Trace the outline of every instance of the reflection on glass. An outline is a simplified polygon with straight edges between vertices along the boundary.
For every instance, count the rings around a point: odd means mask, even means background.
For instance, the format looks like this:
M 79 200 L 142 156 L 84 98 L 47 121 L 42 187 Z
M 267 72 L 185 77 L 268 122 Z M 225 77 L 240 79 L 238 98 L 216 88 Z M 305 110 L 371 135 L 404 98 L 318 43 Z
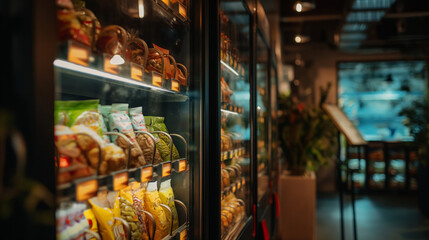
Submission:
M 256 95 L 257 107 L 257 151 L 258 185 L 258 200 L 259 202 L 269 188 L 269 173 L 268 169 L 269 165 L 269 152 L 272 148 L 268 145 L 269 133 L 269 125 L 270 105 L 268 93 L 268 89 L 270 86 L 268 83 L 268 49 L 266 44 L 259 34 L 257 36 L 257 51 L 256 74 L 256 85 L 257 91 Z
M 220 158 L 221 164 L 221 194 L 222 198 L 221 203 L 221 233 L 222 239 L 234 239 L 244 226 L 245 221 L 250 214 L 250 167 L 250 101 L 249 66 L 249 49 L 250 44 L 249 31 L 249 16 L 241 2 L 221 1 L 220 65 L 221 69 L 220 87 L 221 97 L 221 154 Z
M 408 128 L 403 125 L 404 117 L 399 116 L 399 112 L 405 107 L 409 106 L 414 100 L 422 100 L 424 96 L 424 92 L 426 88 L 427 70 L 426 62 L 422 61 L 391 61 L 389 62 L 356 62 L 340 63 L 338 66 L 338 92 L 339 104 L 347 115 L 355 124 L 363 136 L 365 140 L 370 141 L 390 140 L 409 141 L 413 140 Z

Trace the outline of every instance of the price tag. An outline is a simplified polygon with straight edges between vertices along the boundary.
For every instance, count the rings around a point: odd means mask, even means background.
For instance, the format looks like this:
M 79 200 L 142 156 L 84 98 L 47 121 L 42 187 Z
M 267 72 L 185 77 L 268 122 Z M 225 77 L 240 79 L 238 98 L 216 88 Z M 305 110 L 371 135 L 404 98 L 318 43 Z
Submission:
M 238 157 L 239 156 L 238 152 L 239 152 L 237 148 L 235 151 L 235 157 Z
M 239 190 L 241 187 L 241 182 L 238 182 L 237 187 Z
M 153 175 L 153 167 L 146 167 L 141 169 L 141 182 L 147 182 L 151 180 Z
M 185 229 L 181 231 L 180 234 L 180 240 L 186 240 L 187 238 L 187 229 Z
M 245 183 L 245 178 L 243 176 L 242 180 L 242 184 L 244 187 Z
M 236 191 L 236 186 L 234 184 L 232 187 L 232 192 L 235 193 Z
M 179 163 L 179 172 L 185 171 L 186 169 L 186 159 L 182 160 L 180 160 Z
M 119 70 L 119 69 L 118 65 L 111 64 L 110 59 L 111 61 L 112 57 L 108 55 L 104 55 L 104 71 L 114 74 L 118 74 Z
M 162 177 L 165 177 L 170 175 L 171 173 L 171 163 L 166 163 L 162 165 Z
M 143 81 L 143 68 L 140 66 L 133 64 L 131 64 L 131 78 L 138 81 Z
M 124 188 L 128 186 L 128 172 L 126 171 L 124 172 L 118 173 L 113 176 L 113 190 L 116 191 L 117 191 Z
M 233 106 L 231 104 L 229 107 L 230 112 L 231 111 L 233 111 Z
M 98 183 L 97 179 L 90 179 L 76 184 L 75 191 L 76 189 L 76 197 L 75 195 L 76 201 L 80 202 L 88 199 L 92 197 L 96 196 L 98 188 Z
M 238 112 L 238 109 L 236 105 L 234 108 L 234 112 Z
M 79 44 L 72 41 L 71 42 L 68 49 L 68 61 L 85 66 L 88 66 L 89 53 L 89 49 L 85 46 Z
M 89 58 L 89 54 L 90 52 L 88 47 L 82 45 L 72 41 L 69 41 L 68 52 L 68 61 L 81 65 L 86 66 L 88 66 Z
M 180 85 L 179 81 L 175 79 L 171 79 L 171 90 L 178 92 L 180 91 Z
M 152 73 L 152 85 L 160 87 L 162 87 L 162 77 L 159 73 L 153 72 Z
M 179 7 L 178 11 L 179 9 L 179 14 L 185 18 L 187 17 L 187 13 L 186 8 L 184 5 L 179 2 Z
M 169 6 L 169 0 L 162 0 L 162 1 L 165 5 Z

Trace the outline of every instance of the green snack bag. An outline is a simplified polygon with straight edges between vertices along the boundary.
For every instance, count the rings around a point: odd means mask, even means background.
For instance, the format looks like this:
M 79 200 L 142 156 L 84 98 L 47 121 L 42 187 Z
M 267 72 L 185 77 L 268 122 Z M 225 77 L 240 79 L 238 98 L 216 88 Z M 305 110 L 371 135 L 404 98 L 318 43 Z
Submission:
M 174 192 L 171 186 L 171 179 L 165 180 L 167 181 L 161 182 L 161 183 L 159 191 L 159 195 L 161 200 L 161 203 L 166 205 L 171 209 L 173 217 L 173 231 L 179 227 L 178 215 L 177 210 L 175 204 Z M 168 222 L 171 222 L 170 217 L 168 217 Z
M 62 124 L 70 127 L 74 125 L 83 125 L 89 127 L 102 137 L 103 135 L 101 125 L 101 120 L 100 115 L 98 111 L 99 100 L 81 100 L 79 101 L 55 101 L 55 119 L 54 117 L 55 124 Z
M 157 164 L 163 161 L 158 149 L 157 148 L 155 154 L 155 158 L 153 161 L 153 157 L 154 141 L 146 134 L 140 133 L 136 133 L 136 140 L 143 152 L 146 162 L 150 163 Z M 130 108 L 129 110 L 129 114 L 131 119 L 132 125 L 135 131 L 148 131 L 147 127 L 146 129 L 145 119 L 142 112 L 142 107 L 137 107 L 135 108 Z
M 151 121 L 154 131 L 162 131 L 168 133 L 167 127 L 166 126 L 164 122 L 164 117 L 151 117 Z M 173 156 L 173 160 L 178 159 L 180 158 L 179 153 L 175 145 L 173 144 L 172 154 Z M 163 134 L 159 134 L 159 136 L 170 148 L 170 141 L 168 137 Z
M 164 162 L 169 161 L 171 161 L 170 154 L 170 149 L 169 144 L 166 143 L 161 136 L 165 136 L 164 137 L 165 140 L 166 138 L 169 143 L 168 137 L 162 134 L 156 134 L 156 133 L 152 135 L 155 137 L 155 138 L 157 150 L 160 153 L 161 157 Z M 156 118 L 154 117 L 148 116 L 147 118 L 145 115 L 146 128 L 147 126 L 148 131 L 152 133 L 152 132 L 156 131 L 153 125 L 153 118 Z

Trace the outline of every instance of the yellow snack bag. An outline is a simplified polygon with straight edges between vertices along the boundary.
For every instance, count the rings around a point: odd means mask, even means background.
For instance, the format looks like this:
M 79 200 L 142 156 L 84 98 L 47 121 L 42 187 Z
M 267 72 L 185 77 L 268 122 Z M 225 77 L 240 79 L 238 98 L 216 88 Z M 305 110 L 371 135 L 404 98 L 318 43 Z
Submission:
M 156 230 L 154 240 L 160 240 L 169 234 L 169 230 L 170 225 L 167 219 L 166 214 L 162 206 L 160 206 L 161 200 L 159 194 L 157 190 L 157 182 L 150 182 L 144 195 L 144 204 L 145 210 L 152 214 L 156 223 Z M 150 225 L 151 228 L 151 224 Z
M 90 230 L 96 233 L 98 233 L 98 228 L 97 221 L 92 209 L 88 209 L 84 211 L 84 215 L 88 222 Z M 90 240 L 95 240 L 95 238 L 90 238 Z
M 115 199 L 112 207 L 112 201 L 109 202 L 109 198 L 117 198 L 117 192 L 113 192 L 109 193 L 109 197 L 107 192 L 102 192 L 97 196 L 90 199 L 89 202 L 91 204 L 94 215 L 97 220 L 100 236 L 101 234 L 102 239 L 124 239 L 125 235 L 123 228 L 120 222 L 115 220 L 113 217 L 120 217 L 119 205 Z
M 176 209 L 174 199 L 175 201 L 173 190 L 171 186 L 171 179 L 169 179 L 161 183 L 161 185 L 159 190 L 159 194 L 161 201 L 161 203 L 166 205 L 169 206 L 172 212 L 173 218 L 173 231 L 179 227 L 178 214 Z M 170 224 L 171 220 L 171 219 L 169 215 L 167 215 L 167 220 Z
M 143 205 L 142 205 L 138 195 L 143 195 L 139 193 L 139 189 L 131 189 L 131 187 L 127 187 L 119 192 L 119 197 L 121 216 L 123 219 L 127 221 L 130 226 L 131 234 L 131 240 L 149 239 L 146 231 L 144 214 L 143 211 Z

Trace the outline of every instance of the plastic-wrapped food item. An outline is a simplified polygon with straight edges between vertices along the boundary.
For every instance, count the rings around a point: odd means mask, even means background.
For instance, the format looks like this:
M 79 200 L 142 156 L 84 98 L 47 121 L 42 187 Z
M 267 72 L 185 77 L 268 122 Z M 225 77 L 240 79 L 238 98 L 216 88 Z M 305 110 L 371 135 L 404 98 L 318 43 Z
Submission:
M 124 239 L 125 233 L 123 227 L 119 221 L 115 221 L 114 217 L 121 217 L 120 205 L 117 192 L 101 192 L 97 196 L 90 199 L 89 202 L 92 207 L 92 210 L 97 220 L 100 236 L 101 234 L 102 239 Z
M 231 99 L 230 98 L 233 93 L 224 79 L 224 77 L 221 77 L 221 101 L 224 103 L 230 103 Z
M 128 137 L 128 138 L 133 144 L 131 147 L 131 156 L 129 165 L 132 168 L 146 165 L 146 162 L 142 151 L 138 144 L 136 144 L 136 139 L 130 119 L 128 115 L 128 104 L 113 104 L 111 110 L 109 117 L 109 127 L 110 131 L 114 132 L 118 132 L 123 134 Z M 127 150 L 128 146 L 126 140 L 120 137 L 116 136 L 112 136 L 112 141 L 122 148 L 126 150 L 126 154 L 128 154 Z
M 98 226 L 97 221 L 92 209 L 88 209 L 83 212 L 85 213 L 83 213 L 88 222 L 89 228 L 89 230 L 94 231 L 92 232 L 98 233 Z M 95 240 L 95 238 L 88 238 L 91 240 Z
M 79 42 L 85 45 L 90 46 L 90 35 L 87 35 L 83 29 L 82 25 L 77 16 L 76 12 L 73 8 L 71 1 L 67 0 L 57 0 L 57 4 L 58 36 L 59 41 L 74 40 Z
M 81 24 L 81 28 L 84 33 L 89 39 L 89 43 L 93 46 L 94 46 L 96 41 L 97 41 L 99 33 L 100 33 L 101 27 L 100 23 L 93 12 L 86 8 L 82 7 L 79 7 L 75 9 L 76 15 Z
M 145 68 L 147 63 L 148 51 L 149 53 L 148 47 L 145 41 L 141 39 L 136 37 L 132 37 L 128 42 L 127 46 L 126 47 L 125 59 L 130 62 L 140 65 L 144 68 Z
M 80 100 L 78 101 L 55 101 L 55 124 L 62 124 L 67 126 L 78 125 L 84 125 L 90 128 L 94 131 L 101 136 L 103 136 L 101 126 L 101 120 L 98 111 L 99 100 Z
M 80 147 L 84 150 L 90 165 L 93 169 L 97 169 L 99 158 L 99 150 L 98 146 L 101 146 L 102 156 L 103 160 L 100 165 L 100 170 L 99 174 L 103 175 L 111 173 L 111 172 L 126 168 L 126 156 L 123 150 L 119 147 L 111 143 L 105 144 L 101 137 L 95 133 L 92 129 L 82 125 L 76 125 L 71 128 L 72 131 L 78 134 L 77 136 L 78 142 Z M 77 133 L 85 133 L 89 135 L 81 135 Z
M 57 159 L 58 163 L 59 170 L 57 179 L 59 184 L 65 183 L 76 179 L 92 175 L 93 171 L 87 165 L 85 157 L 83 156 L 80 148 L 77 143 L 77 138 L 74 132 L 67 127 L 63 125 L 55 125 L 55 144 L 57 148 L 60 159 Z
M 168 235 L 168 231 L 170 226 L 163 208 L 160 206 L 161 200 L 159 194 L 157 190 L 157 182 L 149 182 L 146 193 L 144 195 L 144 206 L 145 210 L 152 214 L 156 223 L 155 240 L 159 240 L 163 238 Z
M 175 204 L 174 192 L 171 186 L 171 178 L 167 180 L 162 182 L 161 183 L 159 191 L 159 195 L 162 203 L 170 207 L 173 217 L 173 230 L 177 229 L 179 226 L 178 215 L 177 210 Z M 168 222 L 172 222 L 171 221 L 170 217 L 167 217 Z
M 87 220 L 84 215 L 84 211 L 87 205 L 80 203 L 73 203 L 66 206 L 62 206 L 56 211 L 57 231 L 57 239 L 63 240 L 68 240 L 83 239 L 85 235 L 85 230 L 89 230 L 89 225 Z
M 104 134 L 109 131 L 108 130 L 107 128 L 108 124 L 108 118 L 107 121 L 107 125 L 106 124 L 106 120 L 101 112 L 102 108 L 101 104 L 100 106 L 99 104 L 98 109 L 100 120 L 100 124 L 103 134 L 103 138 L 106 143 L 110 143 L 110 137 Z
M 109 117 L 111 110 L 111 105 L 99 105 L 98 110 L 101 115 L 102 115 L 104 122 L 105 125 L 108 131 L 109 121 Z
M 180 84 L 184 86 L 186 86 L 188 85 L 187 81 L 188 75 L 188 71 L 186 67 L 182 64 L 178 63 L 176 63 L 176 72 L 175 79 L 179 80 Z
M 228 171 L 224 169 L 222 169 L 221 174 L 222 181 L 223 187 L 228 187 L 230 184 L 230 177 Z
M 162 131 L 168 133 L 167 127 L 166 126 L 164 122 L 164 117 L 160 117 L 152 116 L 147 119 L 150 119 L 150 126 L 152 127 L 153 131 Z M 179 153 L 175 145 L 173 144 L 172 154 L 173 160 L 178 159 L 180 158 Z M 168 137 L 166 135 L 162 134 L 158 134 L 160 139 L 162 139 L 167 145 L 169 149 L 170 146 L 170 141 Z M 168 151 L 168 155 L 169 157 L 169 153 Z
M 142 150 L 146 161 L 148 163 L 158 164 L 158 163 L 162 162 L 162 158 L 157 148 L 155 154 L 155 159 L 153 160 L 154 141 L 146 134 L 140 133 L 141 134 L 137 134 L 136 138 L 137 142 Z M 135 107 L 137 108 L 133 108 L 129 109 L 129 112 L 132 124 L 135 131 L 148 131 L 146 127 L 145 120 L 142 111 L 142 107 Z
M 170 149 L 168 144 L 161 138 L 160 138 L 158 134 L 153 134 L 153 135 L 155 138 L 155 142 L 157 150 L 159 153 L 161 157 L 162 161 L 171 161 L 170 154 Z M 150 123 L 146 125 L 149 132 L 151 132 L 155 131 L 153 126 L 152 125 L 152 117 L 146 117 L 145 115 L 145 122 Z M 164 134 L 159 134 L 162 135 Z M 154 159 L 157 160 L 159 159 Z
M 110 25 L 103 28 L 100 33 L 96 45 L 97 49 L 102 52 L 107 53 L 111 55 L 123 55 L 125 52 L 125 48 L 128 41 L 129 35 L 127 31 L 123 28 L 117 25 Z
M 174 77 L 175 75 L 176 68 L 175 63 L 175 61 L 173 57 L 169 55 L 169 50 L 160 47 L 154 44 L 153 43 L 153 48 L 149 49 L 148 59 L 146 67 L 146 71 L 151 72 L 149 71 L 154 71 L 159 73 L 163 75 L 164 78 L 169 79 Z
M 142 193 L 140 188 L 140 194 L 138 190 L 131 190 L 131 187 L 126 187 L 128 188 L 122 189 L 119 193 L 119 198 L 121 214 L 122 218 L 127 221 L 130 226 L 131 234 L 131 240 L 144 239 L 148 239 L 148 235 L 146 230 L 145 221 L 145 217 L 142 208 L 142 199 L 138 196 L 142 197 Z M 134 193 L 131 192 L 134 191 Z

